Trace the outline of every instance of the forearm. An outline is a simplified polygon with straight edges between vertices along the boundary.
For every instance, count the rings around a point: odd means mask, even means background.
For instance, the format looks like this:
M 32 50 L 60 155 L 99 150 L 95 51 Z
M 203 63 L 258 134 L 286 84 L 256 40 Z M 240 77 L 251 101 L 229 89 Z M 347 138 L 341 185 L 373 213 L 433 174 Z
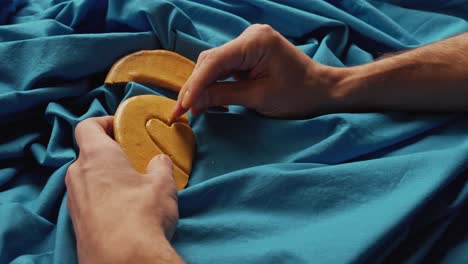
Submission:
M 354 67 L 343 69 L 343 78 L 340 83 L 336 95 L 344 108 L 354 111 L 381 110 L 410 111 L 468 111 L 468 33 L 390 57 L 371 63 Z

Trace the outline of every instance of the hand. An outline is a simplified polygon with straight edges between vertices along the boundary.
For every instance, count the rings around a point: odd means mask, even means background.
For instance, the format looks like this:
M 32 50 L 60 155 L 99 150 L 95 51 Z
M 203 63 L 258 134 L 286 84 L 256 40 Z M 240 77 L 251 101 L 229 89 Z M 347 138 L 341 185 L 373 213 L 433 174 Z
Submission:
M 76 235 L 79 263 L 128 263 L 137 261 L 141 263 L 148 259 L 152 259 L 152 263 L 157 262 L 158 258 L 168 260 L 175 254 L 168 241 L 172 237 L 178 220 L 177 191 L 172 175 L 172 163 L 169 157 L 162 155 L 154 157 L 147 168 L 147 173 L 142 175 L 135 170 L 118 144 L 111 138 L 113 129 L 113 117 L 101 117 L 88 119 L 78 124 L 75 131 L 76 140 L 80 150 L 79 157 L 69 168 L 65 179 L 68 193 L 67 204 Z
M 301 117 L 316 113 L 330 112 L 339 107 L 338 100 L 341 92 L 337 89 L 339 81 L 343 78 L 343 73 L 340 68 L 335 68 L 322 65 L 314 61 L 269 26 L 265 25 L 253 25 L 246 30 L 237 38 L 219 47 L 202 52 L 199 57 L 194 72 L 182 88 L 173 115 L 173 120 L 189 109 L 194 114 L 198 114 L 208 107 L 231 104 L 249 107 L 264 115 L 272 117 Z M 230 76 L 234 77 L 237 82 L 219 82 Z

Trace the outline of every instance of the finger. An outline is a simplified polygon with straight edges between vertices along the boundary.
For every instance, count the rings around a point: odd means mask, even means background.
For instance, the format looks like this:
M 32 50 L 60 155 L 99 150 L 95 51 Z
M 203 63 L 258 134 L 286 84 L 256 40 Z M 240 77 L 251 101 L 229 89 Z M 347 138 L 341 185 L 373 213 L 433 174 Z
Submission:
M 210 48 L 212 49 L 205 50 L 200 53 L 197 59 L 197 61 L 194 70 L 191 75 L 187 81 L 189 81 L 192 76 L 193 78 L 195 72 L 198 70 L 205 60 L 210 52 L 216 48 Z M 187 86 L 183 86 L 181 90 L 181 93 L 179 93 L 179 97 L 184 94 L 185 90 L 186 90 Z
M 172 124 L 173 120 L 175 120 L 187 111 L 187 110 L 183 108 L 181 103 L 183 99 L 183 95 L 186 95 L 187 85 L 184 85 L 179 92 L 176 104 L 173 109 L 170 117 L 169 124 Z M 202 51 L 204 52 L 201 52 L 197 60 L 197 62 L 193 72 L 186 82 L 187 83 L 191 82 L 191 80 L 195 74 L 195 72 L 199 69 L 201 64 L 202 64 L 206 57 L 207 51 Z
M 250 46 L 252 46 L 254 35 L 243 33 L 237 38 L 217 48 L 208 51 L 206 57 L 190 79 L 185 85 L 184 93 L 181 95 L 182 99 L 181 106 L 185 109 L 189 109 L 192 105 L 203 89 L 225 76 L 226 76 L 234 72 L 245 71 L 249 70 L 254 67 L 263 56 L 264 50 L 260 49 L 255 50 L 255 52 L 251 52 Z
M 97 117 L 89 118 L 81 122 L 76 126 L 75 131 L 75 136 L 77 143 L 80 148 L 88 146 L 93 146 L 100 145 L 104 143 L 108 143 L 115 144 L 115 141 L 112 140 L 113 134 L 113 116 L 106 116 L 104 117 Z
M 166 155 L 162 154 L 154 157 L 149 163 L 146 169 L 146 174 L 151 176 L 162 177 L 160 178 L 165 177 L 169 178 L 173 180 L 173 164 L 172 160 Z
M 194 100 L 197 98 L 204 88 L 220 79 L 223 76 L 227 75 L 231 71 L 239 71 L 244 57 L 242 46 L 242 42 L 239 42 L 239 38 L 232 41 L 218 48 L 210 50 L 203 62 L 185 85 L 183 94 L 181 94 L 181 106 L 185 109 L 189 109 L 192 105 Z
M 201 94 L 193 106 L 195 113 L 200 113 L 201 110 L 211 107 L 226 105 L 240 105 L 255 109 L 260 105 L 264 97 L 265 85 L 264 80 L 243 80 L 245 81 L 231 82 L 217 82 L 211 85 L 205 90 Z
M 188 110 L 186 110 L 182 108 L 180 100 L 178 100 L 175 105 L 170 116 L 168 124 L 171 125 L 173 122 L 175 120 L 185 113 Z
M 189 79 L 184 85 L 179 94 L 177 102 L 172 112 L 171 119 L 174 120 L 191 108 L 200 95 L 201 91 L 211 84 L 232 73 L 248 71 L 255 67 L 264 56 L 265 52 L 264 45 L 258 45 L 258 36 L 257 31 L 271 34 L 272 28 L 259 25 L 253 25 L 248 28 L 237 38 L 219 47 L 203 52 L 201 57 L 197 63 L 196 67 Z
M 207 55 L 210 50 L 205 50 L 200 53 L 197 59 L 197 62 L 195 67 L 192 73 L 185 83 L 187 83 L 191 82 L 191 80 L 195 74 L 195 73 L 200 67 L 200 65 L 202 65 L 207 56 Z M 184 96 L 188 86 L 187 85 L 183 85 L 178 95 L 178 101 L 181 102 L 183 97 Z
M 181 115 L 185 113 L 191 106 L 185 107 L 183 106 L 182 102 L 184 99 L 184 97 L 190 93 L 189 89 L 190 85 L 197 76 L 204 74 L 202 70 L 201 74 L 199 71 L 201 67 L 204 63 L 209 54 L 212 54 L 217 51 L 216 48 L 212 48 L 212 49 L 201 52 L 197 60 L 197 62 L 193 72 L 181 89 L 178 95 L 177 102 L 172 112 L 171 120 L 175 120 Z M 226 49 L 224 48 L 229 45 L 226 44 L 217 49 Z M 216 79 L 221 79 L 221 76 L 217 78 L 213 77 Z M 229 75 L 227 72 L 225 75 Z
M 220 76 L 219 77 L 217 80 L 219 80 L 223 81 L 229 78 L 232 78 L 236 80 L 236 76 L 238 76 L 237 72 L 230 72 Z M 199 69 L 200 65 L 202 65 L 204 61 L 207 56 L 203 54 L 206 54 L 207 53 L 201 53 L 198 60 L 194 71 L 198 71 L 196 70 Z M 178 96 L 178 101 L 182 101 L 183 99 L 183 95 L 185 95 L 187 90 L 187 87 L 189 86 L 183 86 Z M 194 79 L 193 78 L 192 76 L 196 76 L 198 74 L 193 74 L 193 72 L 191 76 L 187 81 L 187 82 L 191 82 L 190 78 Z

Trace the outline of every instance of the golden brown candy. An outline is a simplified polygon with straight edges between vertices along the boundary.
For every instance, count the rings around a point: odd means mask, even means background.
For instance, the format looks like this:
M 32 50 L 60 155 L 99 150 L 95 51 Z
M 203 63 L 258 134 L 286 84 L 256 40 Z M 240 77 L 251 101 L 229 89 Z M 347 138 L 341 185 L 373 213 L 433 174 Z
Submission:
M 195 66 L 194 62 L 176 53 L 165 50 L 145 50 L 130 54 L 122 58 L 115 63 L 110 70 L 105 80 L 105 84 L 120 84 L 130 82 L 136 82 L 144 84 L 152 84 L 167 88 L 178 93 L 183 85 L 190 76 Z
M 170 156 L 173 162 L 174 176 L 177 188 L 182 189 L 187 185 L 191 169 L 195 146 L 195 138 L 191 128 L 188 124 L 188 116 L 184 115 L 174 121 L 171 127 L 167 125 L 171 111 L 175 104 L 175 101 L 164 97 L 153 95 L 142 95 L 130 98 L 124 101 L 118 108 L 115 114 L 114 123 L 114 132 L 115 140 L 119 143 L 131 162 L 139 172 L 144 173 L 149 162 L 155 155 L 164 154 Z

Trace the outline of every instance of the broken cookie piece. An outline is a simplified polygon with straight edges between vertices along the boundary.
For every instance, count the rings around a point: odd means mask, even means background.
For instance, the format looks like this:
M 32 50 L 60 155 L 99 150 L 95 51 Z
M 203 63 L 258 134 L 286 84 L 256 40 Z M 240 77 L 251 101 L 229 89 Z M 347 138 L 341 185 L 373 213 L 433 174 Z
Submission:
M 149 84 L 156 85 L 167 88 L 173 91 L 178 92 L 190 76 L 195 66 L 194 62 L 174 52 L 163 50 L 142 50 L 128 55 L 118 60 L 111 68 L 105 80 L 105 84 L 113 85 L 114 84 L 122 84 L 130 82 L 137 82 L 143 84 Z

